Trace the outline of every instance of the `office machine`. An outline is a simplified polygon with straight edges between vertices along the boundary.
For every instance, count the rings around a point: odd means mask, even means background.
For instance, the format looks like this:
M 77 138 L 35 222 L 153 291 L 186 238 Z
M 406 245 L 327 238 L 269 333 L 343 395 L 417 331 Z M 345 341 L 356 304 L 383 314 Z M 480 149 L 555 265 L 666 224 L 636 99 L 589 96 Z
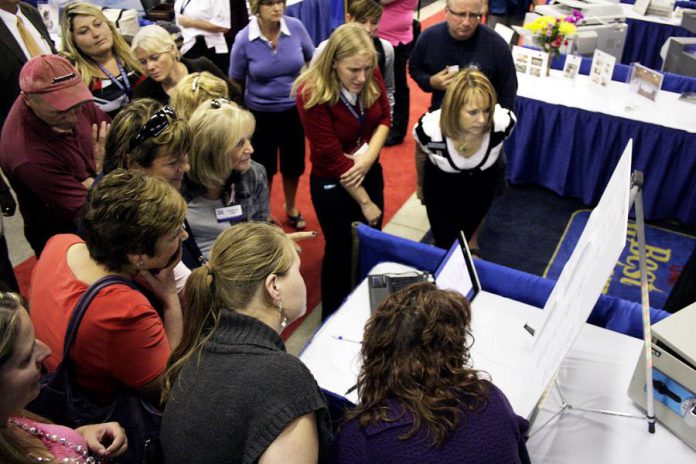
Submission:
M 536 6 L 533 14 L 556 16 L 570 16 L 574 10 L 579 10 L 584 16 L 583 20 L 577 23 L 578 32 L 573 41 L 573 53 L 586 56 L 592 56 L 596 48 L 616 57 L 619 62 L 622 56 L 628 27 L 625 21 L 624 9 L 619 4 L 608 0 L 552 0 L 550 4 Z
M 689 76 L 696 77 L 696 38 L 692 37 L 671 37 L 669 43 L 661 71 Z
M 696 302 L 652 326 L 653 379 L 656 419 L 696 451 L 696 338 L 693 330 L 696 325 Z M 630 398 L 641 407 L 645 408 L 645 359 L 642 355 L 638 361 L 628 392 Z

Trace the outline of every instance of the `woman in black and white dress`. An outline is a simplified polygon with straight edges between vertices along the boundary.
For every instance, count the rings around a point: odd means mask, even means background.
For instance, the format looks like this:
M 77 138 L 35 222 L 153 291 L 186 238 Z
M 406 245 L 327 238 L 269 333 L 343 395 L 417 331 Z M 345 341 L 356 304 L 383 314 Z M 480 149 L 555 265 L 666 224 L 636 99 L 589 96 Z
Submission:
M 416 141 L 417 195 L 426 208 L 435 244 L 442 248 L 450 248 L 460 230 L 464 232 L 474 253 L 478 252 L 478 232 L 495 195 L 501 193 L 505 187 L 505 170 L 506 162 L 503 150 L 503 143 L 513 130 L 516 119 L 513 113 L 497 104 L 495 89 L 484 74 L 473 67 L 460 72 L 450 83 L 440 109 L 423 115 L 413 130 Z

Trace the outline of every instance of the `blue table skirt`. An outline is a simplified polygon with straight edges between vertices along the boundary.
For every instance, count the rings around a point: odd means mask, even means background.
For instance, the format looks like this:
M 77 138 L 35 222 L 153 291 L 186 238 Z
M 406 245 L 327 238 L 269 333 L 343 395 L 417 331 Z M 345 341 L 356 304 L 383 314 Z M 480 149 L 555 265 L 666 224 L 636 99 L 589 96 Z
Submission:
M 660 70 L 662 66 L 662 59 L 659 54 L 662 46 L 669 37 L 692 37 L 696 36 L 682 28 L 666 24 L 663 24 L 627 18 L 626 22 L 628 27 L 625 45 L 621 61 L 624 64 L 630 64 L 634 62 L 638 62 L 652 69 Z
M 394 236 L 371 228 L 363 224 L 359 224 L 356 231 L 360 243 L 359 280 L 363 279 L 369 270 L 379 263 L 386 261 L 398 262 L 432 272 L 436 269 L 447 251 L 436 247 Z M 475 263 L 482 287 L 486 291 L 513 299 L 539 308 L 543 308 L 553 288 L 555 281 L 530 274 L 485 261 L 476 259 Z M 601 295 L 588 319 L 589 323 L 638 338 L 642 338 L 642 310 L 639 304 L 614 297 Z M 669 312 L 651 308 L 651 324 L 670 316 Z
M 645 179 L 643 195 L 646 219 L 675 218 L 685 223 L 696 225 L 696 136 L 688 132 L 563 106 L 550 104 L 518 96 L 516 104 L 517 127 L 506 143 L 506 151 L 509 160 L 508 177 L 512 183 L 531 183 L 544 186 L 561 195 L 577 197 L 590 206 L 597 203 L 629 139 L 633 138 L 633 170 L 643 171 Z

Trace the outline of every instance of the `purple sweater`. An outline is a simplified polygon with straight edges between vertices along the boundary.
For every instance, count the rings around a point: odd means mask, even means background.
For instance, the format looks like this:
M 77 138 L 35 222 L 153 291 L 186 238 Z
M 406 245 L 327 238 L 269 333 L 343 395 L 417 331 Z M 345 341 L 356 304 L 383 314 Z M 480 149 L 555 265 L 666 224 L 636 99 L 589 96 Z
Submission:
M 395 422 L 386 422 L 361 429 L 357 419 L 350 420 L 343 425 L 336 441 L 333 462 L 337 464 L 365 464 L 369 463 L 394 464 L 415 464 L 436 463 L 440 464 L 487 463 L 495 464 L 504 463 L 527 463 L 529 460 L 523 435 L 528 428 L 528 422 L 515 414 L 503 393 L 496 386 L 491 386 L 488 405 L 484 410 L 474 413 L 463 410 L 458 426 L 441 448 L 431 448 L 431 442 L 424 425 L 411 439 L 401 440 L 397 437 L 411 429 L 412 417 L 406 413 L 403 418 Z M 387 400 L 390 410 L 399 410 L 399 404 L 395 399 Z
M 295 99 L 290 97 L 291 88 L 303 65 L 311 60 L 314 52 L 314 45 L 304 26 L 298 19 L 284 16 L 281 25 L 281 32 L 278 38 L 277 49 L 273 50 L 266 40 L 259 35 L 257 19 L 253 17 L 248 25 L 236 35 L 230 58 L 229 77 L 245 85 L 245 103 L 248 108 L 258 111 L 279 112 L 292 108 L 295 104 Z M 255 38 L 250 41 L 250 35 Z

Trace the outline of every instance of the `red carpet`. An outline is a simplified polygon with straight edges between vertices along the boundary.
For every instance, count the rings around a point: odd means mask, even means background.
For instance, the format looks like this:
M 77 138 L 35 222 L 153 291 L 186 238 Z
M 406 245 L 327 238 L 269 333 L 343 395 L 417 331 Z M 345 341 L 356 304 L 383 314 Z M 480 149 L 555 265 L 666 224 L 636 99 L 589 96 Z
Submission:
M 394 215 L 415 190 L 414 142 L 409 132 L 401 145 L 383 149 L 380 158 L 384 171 L 385 189 L 384 193 L 385 197 L 384 225 L 388 223 Z M 313 230 L 319 233 L 318 237 L 300 242 L 303 251 L 301 255 L 302 261 L 301 271 L 307 287 L 307 303 L 308 313 L 314 309 L 321 299 L 320 288 L 320 274 L 324 243 L 320 228 L 311 202 L 309 190 L 309 173 L 310 169 L 309 150 L 307 150 L 307 169 L 300 182 L 297 200 L 297 206 L 307 220 L 307 230 Z M 410 97 L 410 128 L 427 109 L 430 99 L 429 94 L 425 94 L 409 77 Z M 291 231 L 283 209 L 283 196 L 280 176 L 276 176 L 271 194 L 271 205 L 272 215 L 279 220 L 287 231 Z M 33 256 L 15 267 L 15 273 L 23 295 L 28 295 L 31 272 L 36 260 Z M 422 22 L 423 29 L 444 19 L 444 13 L 441 12 Z M 284 339 L 289 337 L 300 324 L 304 317 L 289 326 L 283 334 Z

